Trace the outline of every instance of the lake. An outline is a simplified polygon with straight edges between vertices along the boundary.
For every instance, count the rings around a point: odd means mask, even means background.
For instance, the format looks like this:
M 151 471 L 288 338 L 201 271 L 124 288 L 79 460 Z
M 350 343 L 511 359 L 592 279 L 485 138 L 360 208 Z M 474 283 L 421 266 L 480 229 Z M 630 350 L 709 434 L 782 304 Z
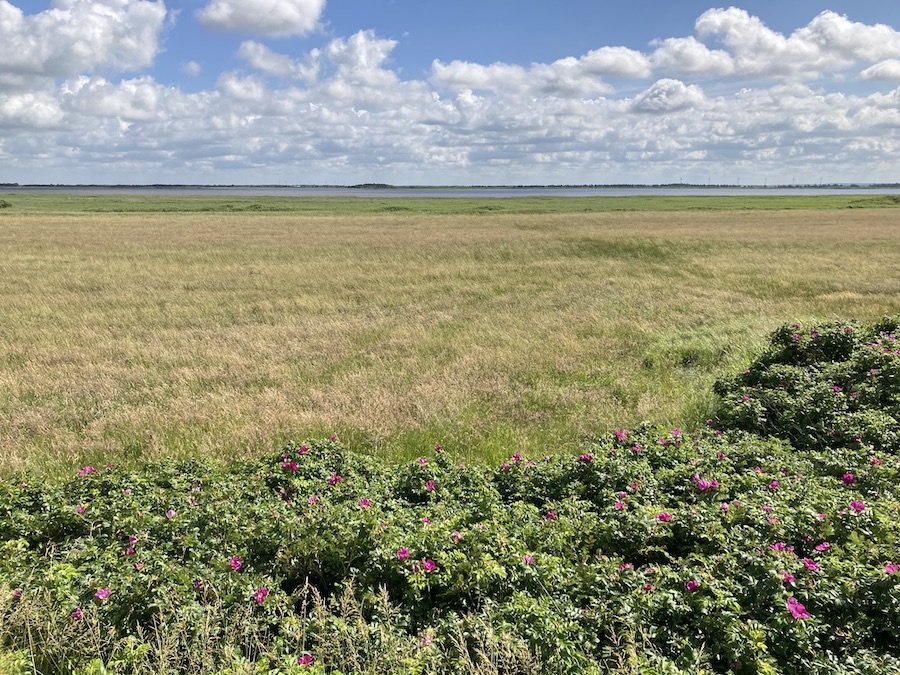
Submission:
M 134 195 L 236 196 L 259 197 L 273 196 L 290 197 L 426 198 L 503 198 L 526 197 L 568 197 L 680 196 L 762 196 L 864 194 L 900 194 L 900 186 L 877 186 L 849 185 L 845 187 L 826 186 L 780 187 L 701 186 L 629 187 L 570 187 L 534 186 L 512 187 L 411 187 L 381 188 L 330 186 L 167 186 L 36 186 L 28 185 L 16 186 L 0 185 L 0 193 L 94 194 L 101 195 L 123 194 Z

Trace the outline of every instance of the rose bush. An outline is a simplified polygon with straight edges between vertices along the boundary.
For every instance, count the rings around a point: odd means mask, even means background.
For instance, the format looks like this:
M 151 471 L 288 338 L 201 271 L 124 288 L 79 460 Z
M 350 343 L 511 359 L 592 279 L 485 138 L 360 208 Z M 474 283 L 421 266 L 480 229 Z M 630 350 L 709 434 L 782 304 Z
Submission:
M 798 324 L 784 325 L 771 335 L 769 348 L 739 375 L 718 381 L 713 388 L 722 398 L 719 415 L 722 425 L 786 439 L 800 450 L 813 447 L 896 449 L 900 440 L 900 358 L 900 318 L 888 318 L 871 325 L 861 325 L 856 322 L 837 322 L 805 328 Z
M 575 456 L 523 457 L 517 453 L 499 467 L 461 466 L 440 448 L 402 466 L 386 466 L 344 448 L 337 440 L 291 443 L 277 453 L 253 462 L 169 461 L 134 469 L 83 467 L 61 483 L 16 476 L 0 488 L 0 637 L 6 662 L 41 672 L 150 672 L 162 666 L 180 672 L 541 672 L 900 673 L 900 478 L 893 423 L 863 425 L 897 400 L 899 355 L 870 347 L 890 341 L 885 322 L 873 328 L 842 323 L 815 328 L 797 339 L 777 331 L 771 350 L 727 386 L 721 383 L 724 422 L 733 427 L 765 419 L 755 434 L 711 421 L 696 430 L 625 429 Z M 807 376 L 818 402 L 832 404 L 817 416 L 787 408 L 790 398 L 765 391 L 800 392 Z M 831 431 L 851 422 L 862 430 L 858 440 Z M 853 406 L 831 395 L 859 391 Z M 770 420 L 793 420 L 783 432 Z

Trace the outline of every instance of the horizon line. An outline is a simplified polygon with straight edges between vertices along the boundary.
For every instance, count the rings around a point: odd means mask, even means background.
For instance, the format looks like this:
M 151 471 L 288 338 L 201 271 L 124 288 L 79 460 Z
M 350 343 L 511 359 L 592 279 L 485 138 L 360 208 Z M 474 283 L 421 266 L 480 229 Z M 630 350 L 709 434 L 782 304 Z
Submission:
M 900 188 L 900 182 L 859 182 L 848 181 L 827 183 L 747 184 L 723 183 L 719 184 L 701 183 L 614 183 L 592 184 L 456 184 L 448 185 L 368 183 L 344 184 L 312 184 L 234 183 L 229 184 L 201 183 L 30 183 L 0 182 L 0 189 L 19 188 L 90 188 L 99 187 L 112 189 L 145 188 L 233 188 L 322 189 L 366 189 L 381 190 L 404 189 L 408 190 L 429 189 L 523 189 L 620 189 L 624 188 L 667 189 L 687 188 L 692 189 L 759 189 L 870 188 L 887 187 Z

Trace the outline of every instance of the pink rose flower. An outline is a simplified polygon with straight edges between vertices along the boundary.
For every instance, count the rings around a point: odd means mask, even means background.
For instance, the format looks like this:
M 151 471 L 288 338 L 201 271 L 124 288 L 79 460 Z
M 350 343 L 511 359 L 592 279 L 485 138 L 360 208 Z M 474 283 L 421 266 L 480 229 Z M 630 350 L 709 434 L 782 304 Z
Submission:
M 803 605 L 792 596 L 787 599 L 787 606 L 790 613 L 794 619 L 799 619 L 810 618 L 810 614 Z

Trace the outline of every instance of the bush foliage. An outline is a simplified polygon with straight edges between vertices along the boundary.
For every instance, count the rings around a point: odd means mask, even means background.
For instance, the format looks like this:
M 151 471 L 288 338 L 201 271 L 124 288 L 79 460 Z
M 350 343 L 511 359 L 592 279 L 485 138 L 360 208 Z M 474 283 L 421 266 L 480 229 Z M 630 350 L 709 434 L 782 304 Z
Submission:
M 0 489 L 0 660 L 4 672 L 77 673 L 185 672 L 502 673 L 879 673 L 900 671 L 900 482 L 894 409 L 900 395 L 900 355 L 890 348 L 895 322 L 871 327 L 842 324 L 776 331 L 771 348 L 738 377 L 716 386 L 724 401 L 721 420 L 690 431 L 646 428 L 620 432 L 576 456 L 512 457 L 500 467 L 462 466 L 440 447 L 403 466 L 385 466 L 343 448 L 337 439 L 290 444 L 274 455 L 252 462 L 166 461 L 137 470 L 85 467 L 64 482 L 15 477 Z
M 803 328 L 798 324 L 784 325 L 771 336 L 769 348 L 738 376 L 717 382 L 713 389 L 723 400 L 720 418 L 723 425 L 789 440 L 797 449 L 846 447 L 855 448 L 896 449 L 900 438 L 900 347 L 900 317 L 864 326 L 851 322 L 840 322 Z

